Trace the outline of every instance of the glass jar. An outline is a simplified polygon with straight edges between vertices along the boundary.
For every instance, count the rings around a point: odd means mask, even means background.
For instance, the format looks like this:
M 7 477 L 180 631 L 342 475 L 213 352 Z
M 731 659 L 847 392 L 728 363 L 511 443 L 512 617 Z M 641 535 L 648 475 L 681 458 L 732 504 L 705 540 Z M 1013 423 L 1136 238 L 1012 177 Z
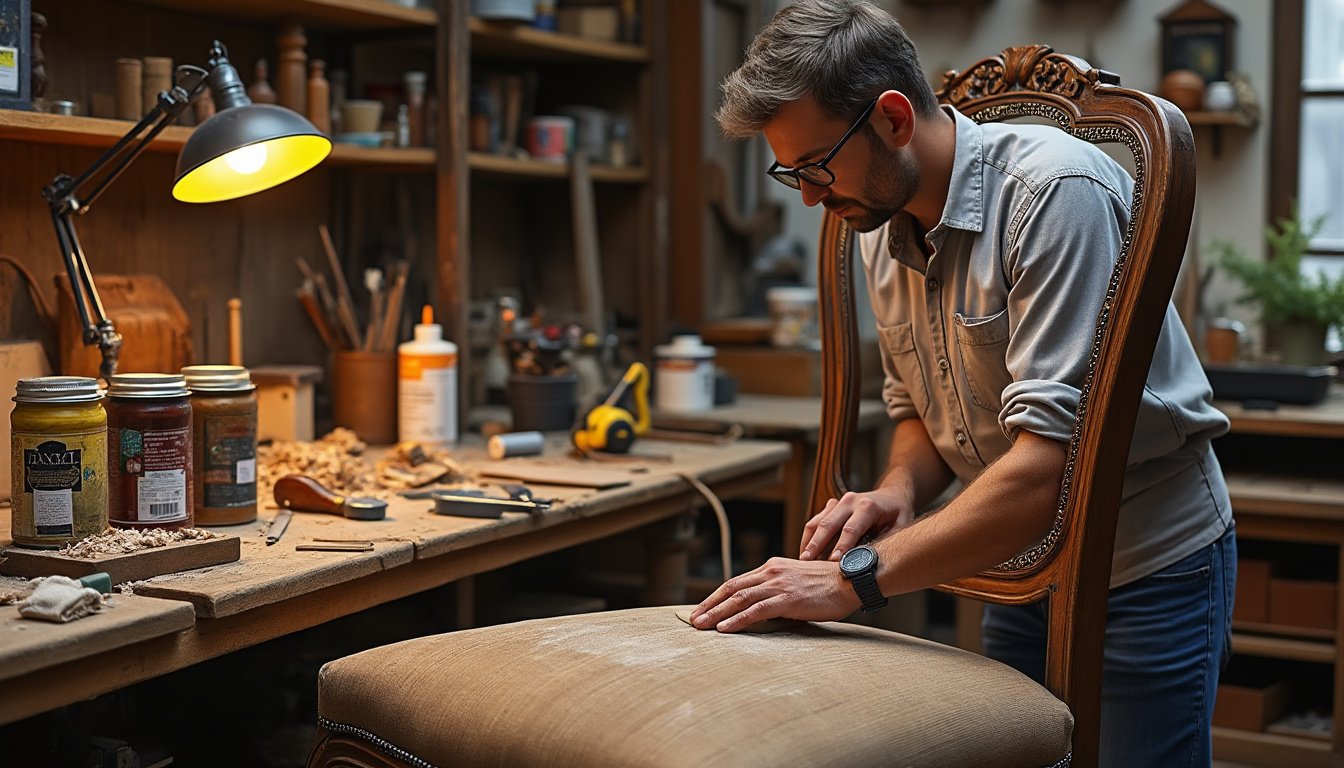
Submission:
M 239 366 L 215 365 L 197 365 L 183 368 L 182 373 L 191 392 L 193 439 L 193 465 L 196 471 L 193 502 L 195 524 L 207 526 L 240 524 L 254 521 L 257 517 L 256 459 L 258 418 L 257 397 L 247 369 Z
M 91 378 L 54 376 L 18 380 L 11 418 L 11 532 L 15 545 L 52 550 L 103 532 L 108 525 L 107 419 L 97 381 Z
M 171 374 L 129 373 L 113 375 L 109 383 L 107 406 L 109 469 L 109 522 L 113 527 L 178 529 L 193 526 L 192 409 L 184 376 Z

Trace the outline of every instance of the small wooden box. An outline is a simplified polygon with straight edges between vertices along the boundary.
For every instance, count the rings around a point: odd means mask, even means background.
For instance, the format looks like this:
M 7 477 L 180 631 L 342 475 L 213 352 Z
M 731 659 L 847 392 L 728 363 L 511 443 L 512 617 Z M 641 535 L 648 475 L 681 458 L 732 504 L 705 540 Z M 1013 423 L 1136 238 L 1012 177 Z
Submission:
M 1264 730 L 1266 726 L 1282 717 L 1286 713 L 1290 698 L 1290 690 L 1287 681 L 1279 680 L 1261 686 L 1220 683 L 1217 690 L 1212 723 L 1217 726 L 1257 732 Z
M 1242 559 L 1237 562 L 1236 593 L 1232 616 L 1234 620 L 1241 621 L 1263 623 L 1269 621 L 1269 589 L 1271 573 L 1271 562 L 1266 560 Z
M 293 365 L 256 366 L 250 370 L 252 380 L 257 385 L 258 409 L 258 440 L 312 441 L 315 437 L 314 416 L 314 386 L 322 377 L 322 369 L 317 366 Z
M 1336 627 L 1338 598 L 1337 586 L 1334 582 L 1272 578 L 1269 587 L 1269 621 L 1275 624 L 1296 627 L 1331 630 Z

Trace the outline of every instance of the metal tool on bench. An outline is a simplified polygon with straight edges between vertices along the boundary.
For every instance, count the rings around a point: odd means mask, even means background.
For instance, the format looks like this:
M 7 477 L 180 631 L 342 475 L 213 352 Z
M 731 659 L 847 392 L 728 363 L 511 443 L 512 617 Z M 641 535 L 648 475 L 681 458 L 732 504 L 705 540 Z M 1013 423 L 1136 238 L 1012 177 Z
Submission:
M 432 493 L 431 497 L 434 502 L 434 513 L 443 515 L 488 518 L 500 518 L 503 512 L 515 512 L 534 513 L 544 511 L 550 507 L 550 500 L 519 499 L 515 496 L 508 498 L 493 497 L 457 490 L 439 490 Z
M 573 444 L 584 455 L 594 452 L 627 453 L 636 437 L 647 432 L 651 421 L 648 397 L 650 372 L 643 363 L 634 362 L 630 366 L 604 402 L 586 412 L 572 433 Z M 633 397 L 633 405 L 624 403 L 627 393 Z
M 276 514 L 267 527 L 266 540 L 266 546 L 275 545 L 283 535 L 291 519 L 292 515 L 291 510 L 281 508 Z
M 282 509 L 333 514 L 356 520 L 380 520 L 385 518 L 388 505 L 386 501 L 369 497 L 349 497 L 336 494 L 308 476 L 292 474 L 281 478 L 275 483 L 274 496 L 276 502 Z

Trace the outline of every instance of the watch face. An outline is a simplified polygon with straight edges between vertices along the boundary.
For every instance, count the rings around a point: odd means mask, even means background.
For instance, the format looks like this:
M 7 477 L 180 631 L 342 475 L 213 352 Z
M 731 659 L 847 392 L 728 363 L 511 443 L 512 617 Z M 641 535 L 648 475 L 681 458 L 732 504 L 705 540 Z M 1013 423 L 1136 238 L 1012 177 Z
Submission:
M 875 565 L 877 558 L 876 553 L 870 548 L 866 546 L 861 546 L 850 550 L 843 555 L 840 562 L 841 570 L 846 574 L 855 574 L 863 572 Z

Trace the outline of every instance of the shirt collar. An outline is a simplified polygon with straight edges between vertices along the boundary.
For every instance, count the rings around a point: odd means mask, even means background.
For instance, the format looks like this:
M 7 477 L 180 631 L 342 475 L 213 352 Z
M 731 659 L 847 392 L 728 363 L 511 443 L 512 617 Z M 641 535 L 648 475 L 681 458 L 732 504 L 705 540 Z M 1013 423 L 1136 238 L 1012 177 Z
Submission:
M 982 127 L 950 106 L 943 105 L 941 109 L 954 119 L 956 134 L 953 163 L 947 198 L 940 222 L 926 235 L 930 240 L 941 241 L 945 229 L 949 228 L 975 232 L 983 231 L 983 174 L 984 140 Z M 904 245 L 910 237 L 912 224 L 910 215 L 902 210 L 893 218 L 889 227 L 888 249 L 891 257 L 903 262 L 909 262 L 903 255 Z M 917 260 L 923 262 L 922 253 Z

